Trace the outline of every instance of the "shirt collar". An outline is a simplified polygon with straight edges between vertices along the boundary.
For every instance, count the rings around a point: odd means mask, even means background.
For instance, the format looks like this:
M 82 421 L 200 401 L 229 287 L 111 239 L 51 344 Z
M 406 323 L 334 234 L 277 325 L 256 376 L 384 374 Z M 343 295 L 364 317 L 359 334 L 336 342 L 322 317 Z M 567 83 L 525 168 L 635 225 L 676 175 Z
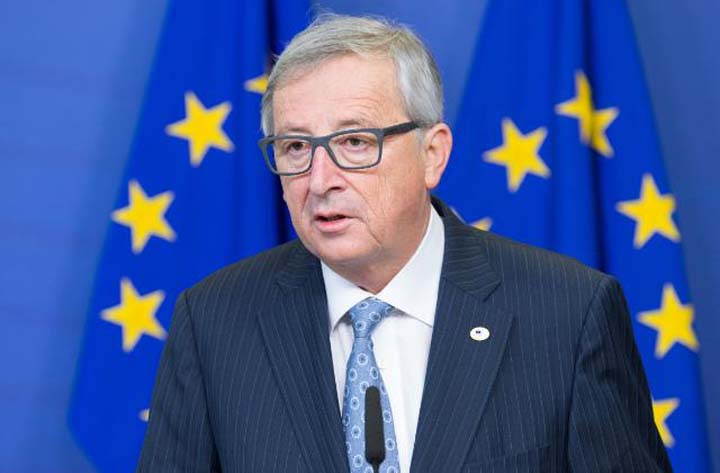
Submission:
M 430 218 L 424 237 L 413 255 L 405 265 L 376 297 L 388 303 L 406 314 L 415 318 L 432 327 L 434 322 L 444 248 L 445 233 L 443 223 L 436 210 L 431 206 Z M 362 300 L 373 295 L 339 275 L 323 262 L 321 264 L 329 311 L 330 333 L 349 309 Z

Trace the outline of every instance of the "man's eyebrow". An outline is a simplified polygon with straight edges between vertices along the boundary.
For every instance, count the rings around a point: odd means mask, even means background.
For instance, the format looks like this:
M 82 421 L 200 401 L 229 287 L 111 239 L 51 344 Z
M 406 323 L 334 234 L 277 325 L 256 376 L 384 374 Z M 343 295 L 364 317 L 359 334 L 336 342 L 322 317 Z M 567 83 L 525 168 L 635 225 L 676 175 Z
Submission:
M 340 131 L 345 129 L 360 128 L 370 128 L 374 126 L 371 120 L 364 118 L 354 118 L 350 119 L 344 119 L 338 122 L 334 128 L 334 131 Z M 275 134 L 275 136 L 288 135 L 304 135 L 311 136 L 312 134 L 309 129 L 308 129 L 303 126 L 290 124 L 286 127 L 280 127 Z
M 311 135 L 309 130 L 301 126 L 296 126 L 292 125 L 286 128 L 281 127 L 275 132 L 275 136 L 288 135 Z
M 366 119 L 362 118 L 359 119 L 355 118 L 353 119 L 349 119 L 341 120 L 337 125 L 337 129 L 362 128 L 367 128 L 371 127 L 370 121 Z

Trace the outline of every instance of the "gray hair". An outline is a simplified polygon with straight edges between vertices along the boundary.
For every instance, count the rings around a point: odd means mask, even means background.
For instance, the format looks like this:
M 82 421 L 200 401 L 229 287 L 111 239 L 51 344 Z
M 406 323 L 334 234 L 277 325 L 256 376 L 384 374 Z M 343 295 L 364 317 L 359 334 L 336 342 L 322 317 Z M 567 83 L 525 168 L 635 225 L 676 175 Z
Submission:
M 274 92 L 286 81 L 290 80 L 299 73 L 333 57 L 348 54 L 392 59 L 396 69 L 396 77 L 406 114 L 421 126 L 429 126 L 443 121 L 443 93 L 439 71 L 433 57 L 418 37 L 408 28 L 381 18 L 349 16 L 325 13 L 321 15 L 306 29 L 294 37 L 277 60 L 268 79 L 267 88 L 262 99 L 261 121 L 263 131 L 266 136 L 273 133 L 273 118 L 272 103 Z

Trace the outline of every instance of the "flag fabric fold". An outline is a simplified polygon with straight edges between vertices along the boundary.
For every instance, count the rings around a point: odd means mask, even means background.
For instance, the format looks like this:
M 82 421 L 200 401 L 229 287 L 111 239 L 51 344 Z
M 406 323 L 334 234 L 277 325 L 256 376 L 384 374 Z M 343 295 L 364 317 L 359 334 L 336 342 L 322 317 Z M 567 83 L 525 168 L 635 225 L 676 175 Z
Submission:
M 169 3 L 131 152 L 114 210 L 108 216 L 109 228 L 97 271 L 69 414 L 70 427 L 79 444 L 100 472 L 134 472 L 144 435 L 155 372 L 169 326 L 174 302 L 180 291 L 222 266 L 285 241 L 291 234 L 277 179 L 266 168 L 256 143 L 260 136 L 260 101 L 271 59 L 309 21 L 309 4 L 302 1 L 280 0 L 253 1 L 207 0 L 174 0 Z
M 468 223 L 515 239 L 569 255 L 618 278 L 626 291 L 636 339 L 652 391 L 655 421 L 676 471 L 710 472 L 710 466 L 698 360 L 699 343 L 694 328 L 694 312 L 684 272 L 681 235 L 675 199 L 666 176 L 630 18 L 623 0 L 491 0 L 486 12 L 457 121 L 455 150 L 438 192 Z

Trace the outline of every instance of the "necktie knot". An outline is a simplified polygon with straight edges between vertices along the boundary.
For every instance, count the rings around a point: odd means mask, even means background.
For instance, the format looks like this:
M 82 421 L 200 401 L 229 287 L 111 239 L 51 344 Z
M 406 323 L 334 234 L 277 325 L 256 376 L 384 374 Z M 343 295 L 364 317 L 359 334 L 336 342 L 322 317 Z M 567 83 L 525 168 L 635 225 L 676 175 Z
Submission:
M 393 307 L 379 299 L 372 297 L 368 297 L 351 308 L 349 312 L 351 319 L 355 338 L 365 338 L 369 337 L 374 329 L 381 320 L 392 311 Z

